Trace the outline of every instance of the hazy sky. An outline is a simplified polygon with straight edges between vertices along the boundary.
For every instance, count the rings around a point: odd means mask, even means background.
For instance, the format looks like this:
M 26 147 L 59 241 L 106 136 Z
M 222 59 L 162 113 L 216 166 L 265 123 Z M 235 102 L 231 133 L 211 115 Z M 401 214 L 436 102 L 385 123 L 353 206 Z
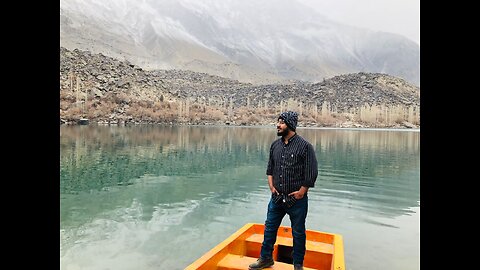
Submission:
M 363 27 L 373 30 L 389 32 L 403 35 L 420 45 L 420 0 L 297 0 L 313 8 L 333 20 L 353 26 Z

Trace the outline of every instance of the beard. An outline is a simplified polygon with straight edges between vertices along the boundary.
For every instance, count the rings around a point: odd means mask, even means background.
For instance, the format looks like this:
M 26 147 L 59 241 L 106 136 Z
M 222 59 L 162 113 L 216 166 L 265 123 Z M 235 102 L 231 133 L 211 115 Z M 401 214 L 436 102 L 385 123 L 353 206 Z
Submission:
M 289 132 L 290 128 L 289 130 L 288 125 L 286 128 L 279 131 L 277 131 L 277 136 L 282 136 L 282 137 L 286 136 Z

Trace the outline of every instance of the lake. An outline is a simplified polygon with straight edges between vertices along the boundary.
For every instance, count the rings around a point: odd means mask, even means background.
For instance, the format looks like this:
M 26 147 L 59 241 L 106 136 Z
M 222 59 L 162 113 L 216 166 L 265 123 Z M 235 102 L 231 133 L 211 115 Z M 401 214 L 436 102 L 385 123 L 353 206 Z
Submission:
M 271 142 L 277 138 L 275 127 L 167 126 L 60 126 L 60 268 L 64 270 L 83 269 L 95 270 L 112 269 L 118 270 L 183 269 L 246 223 L 264 223 L 270 193 L 265 172 Z M 415 270 L 420 269 L 420 132 L 416 130 L 393 130 L 298 128 L 297 133 L 311 142 L 315 149 L 318 162 L 319 172 L 315 186 L 309 190 L 309 210 L 306 222 L 307 229 L 337 233 L 343 235 L 346 268 L 350 270 L 368 269 Z M 289 226 L 290 222 L 287 215 L 281 224 Z

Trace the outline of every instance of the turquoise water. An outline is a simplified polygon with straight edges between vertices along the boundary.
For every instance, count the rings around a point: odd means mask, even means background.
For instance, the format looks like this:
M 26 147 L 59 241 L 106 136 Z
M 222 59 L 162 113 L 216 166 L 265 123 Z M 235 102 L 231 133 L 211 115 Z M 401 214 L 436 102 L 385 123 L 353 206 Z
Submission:
M 113 269 L 117 270 L 182 269 L 245 224 L 251 222 L 264 223 L 269 194 L 265 173 L 270 143 L 277 138 L 275 127 L 136 126 L 132 127 L 60 126 L 60 266 L 62 270 L 79 269 Z M 313 129 L 298 128 L 297 132 L 311 142 L 315 148 L 319 165 L 319 175 L 315 187 L 309 190 L 309 211 L 306 228 L 342 234 L 344 238 L 346 267 L 350 270 L 363 269 L 417 270 L 420 266 L 419 249 L 420 189 L 419 185 L 420 165 L 420 133 L 416 131 Z M 289 220 L 286 216 L 282 224 L 289 225 Z

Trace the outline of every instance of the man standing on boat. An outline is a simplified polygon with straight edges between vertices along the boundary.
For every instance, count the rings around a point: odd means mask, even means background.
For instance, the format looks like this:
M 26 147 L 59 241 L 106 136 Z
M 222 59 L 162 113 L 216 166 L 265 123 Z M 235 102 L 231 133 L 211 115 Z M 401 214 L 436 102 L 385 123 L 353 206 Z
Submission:
M 257 261 L 249 266 L 249 270 L 257 270 L 272 266 L 275 263 L 272 256 L 274 243 L 276 242 L 277 232 L 283 218 L 288 213 L 291 222 L 293 241 L 293 262 L 295 270 L 302 270 L 306 247 L 306 229 L 305 224 L 308 208 L 308 201 L 307 192 L 309 188 L 314 186 L 318 173 L 318 165 L 313 146 L 307 141 L 296 133 L 296 129 L 298 118 L 298 114 L 292 111 L 288 111 L 280 114 L 278 118 L 277 127 L 277 135 L 282 137 L 272 143 L 270 149 L 270 154 L 266 171 L 268 182 L 272 195 L 268 205 L 267 216 L 265 223 L 264 238 L 262 245 L 260 257 Z

